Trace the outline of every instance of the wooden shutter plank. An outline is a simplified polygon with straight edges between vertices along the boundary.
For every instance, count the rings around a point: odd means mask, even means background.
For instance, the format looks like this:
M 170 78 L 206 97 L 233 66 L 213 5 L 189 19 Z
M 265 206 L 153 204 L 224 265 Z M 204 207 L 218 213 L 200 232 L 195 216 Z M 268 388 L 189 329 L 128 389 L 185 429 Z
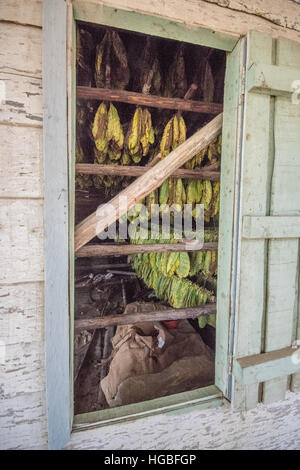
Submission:
M 219 258 L 217 302 L 216 349 L 215 374 L 215 382 L 227 398 L 230 398 L 230 389 L 228 378 L 230 365 L 229 356 L 230 321 L 232 313 L 231 296 L 231 291 L 233 279 L 232 268 L 234 258 L 232 236 L 235 219 L 234 209 L 236 196 L 235 183 L 237 168 L 237 160 L 240 155 L 239 151 L 241 126 L 241 118 L 243 102 L 242 97 L 242 77 L 245 43 L 243 38 L 237 45 L 231 54 L 227 57 L 224 98 L 224 114 L 222 138 L 222 175 L 220 189 L 220 217 L 218 254 Z
M 295 320 L 296 326 L 295 324 L 296 334 L 295 342 L 300 348 L 300 272 L 299 274 L 300 268 L 300 239 L 299 242 L 299 247 L 298 268 L 298 278 L 297 283 L 298 293 L 297 291 L 298 297 L 298 313 Z M 291 390 L 294 392 L 300 392 L 300 372 L 293 374 L 291 381 Z
M 265 351 L 271 351 L 279 348 L 283 348 L 292 344 L 294 325 L 295 293 L 298 265 L 297 261 L 298 251 L 298 240 L 280 240 L 270 240 L 268 258 L 268 296 L 267 301 L 266 324 Z M 287 388 L 287 375 L 279 379 L 266 381 L 263 388 L 263 402 L 267 404 L 284 399 Z
M 270 96 L 253 93 L 246 93 L 245 121 L 242 164 L 241 215 L 250 215 L 263 216 L 267 215 L 269 190 L 272 166 L 272 154 L 269 143 L 270 129 L 272 122 L 272 106 Z M 260 353 L 263 331 L 265 296 L 265 264 L 266 244 L 265 240 L 250 240 L 242 239 L 240 248 L 239 289 L 237 296 L 238 305 L 235 332 L 235 344 L 234 357 L 240 357 Z M 271 36 L 253 31 L 248 36 L 248 54 L 247 65 L 248 69 L 254 62 L 272 64 L 273 45 Z M 233 397 L 232 401 L 234 408 L 243 410 L 255 407 L 259 400 L 259 384 L 243 386 L 234 380 Z
M 300 80 L 300 69 L 276 65 L 262 64 L 253 63 L 248 71 L 247 84 L 247 89 L 249 92 L 253 92 L 279 96 L 283 96 L 291 98 L 293 81 Z
M 243 216 L 243 237 L 249 239 L 259 239 L 282 238 L 300 238 L 300 216 L 263 216 L 259 217 L 253 216 Z
M 265 351 L 270 351 L 280 348 L 290 346 L 295 336 L 295 318 L 298 305 L 298 298 L 297 294 L 299 241 L 295 239 L 286 240 L 282 239 L 269 241 L 268 268 L 268 279 L 267 283 L 268 293 L 266 317 Z M 274 165 L 272 183 L 270 215 L 299 215 L 300 188 L 299 182 L 300 176 L 299 154 L 300 144 L 300 107 L 292 103 L 289 98 L 277 97 L 275 103 L 274 135 L 275 143 Z M 277 41 L 277 53 L 276 61 L 279 66 L 300 67 L 300 46 L 279 37 Z M 289 379 L 285 377 L 267 381 L 263 388 L 263 403 L 269 403 L 284 399 Z

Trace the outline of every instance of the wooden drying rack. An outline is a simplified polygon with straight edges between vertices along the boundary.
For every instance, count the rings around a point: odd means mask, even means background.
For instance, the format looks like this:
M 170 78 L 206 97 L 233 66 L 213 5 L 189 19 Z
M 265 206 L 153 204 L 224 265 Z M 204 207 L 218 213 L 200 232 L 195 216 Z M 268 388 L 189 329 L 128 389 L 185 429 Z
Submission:
M 218 248 L 218 243 L 214 242 L 204 243 L 201 248 L 197 248 L 197 243 L 187 240 L 187 242 L 174 243 L 142 244 L 123 244 L 119 243 L 109 244 L 104 243 L 102 244 L 94 244 L 86 245 L 79 249 L 75 256 L 82 257 L 110 256 L 120 256 L 147 253 L 175 252 L 196 251 L 216 251 Z
M 172 320 L 191 319 L 216 313 L 216 303 L 211 303 L 203 306 L 187 308 L 169 309 L 159 311 L 145 312 L 140 312 L 123 315 L 112 315 L 101 317 L 90 318 L 78 320 L 75 320 L 75 332 L 77 333 L 83 330 L 93 330 L 110 326 L 133 324 L 148 321 L 161 321 Z
M 75 169 L 77 174 L 105 175 L 118 176 L 125 177 L 123 176 L 136 177 L 143 175 L 150 168 L 146 166 L 127 166 L 123 165 L 121 166 L 94 164 L 81 163 L 77 163 Z M 193 179 L 193 180 L 204 179 L 214 181 L 219 181 L 220 177 L 220 172 L 210 168 L 214 165 L 210 165 L 205 168 L 193 170 L 187 169 L 180 169 L 176 170 L 172 173 L 172 177 L 176 178 Z
M 195 101 L 188 99 L 198 87 L 192 83 L 183 99 L 163 97 L 144 93 L 139 93 L 120 90 L 113 90 L 105 88 L 97 88 L 82 86 L 77 86 L 77 99 L 86 100 L 100 100 L 126 103 L 143 106 L 154 107 L 162 109 L 174 109 L 178 111 L 187 111 L 205 114 L 215 115 L 221 113 L 223 108 L 222 104 L 216 103 L 210 103 L 199 101 Z M 122 177 L 126 176 L 137 177 L 143 175 L 148 170 L 147 166 L 122 166 L 108 165 L 77 163 L 75 167 L 76 174 L 105 175 L 118 176 Z M 214 165 L 210 165 L 205 168 L 194 170 L 179 168 L 172 173 L 172 177 L 190 179 L 204 179 L 214 181 L 220 180 L 220 173 Z M 155 163 L 160 160 L 159 155 L 155 159 Z M 153 160 L 148 166 L 153 166 Z
M 115 102 L 121 102 L 129 104 L 166 109 L 174 109 L 182 111 L 186 111 L 199 113 L 216 115 L 222 112 L 223 108 L 223 105 L 218 103 L 211 103 L 186 99 L 164 97 L 142 93 L 131 92 L 122 90 L 115 90 L 104 88 L 95 88 L 83 86 L 77 86 L 77 99 L 110 101 Z M 192 86 L 194 91 L 196 89 L 194 84 L 192 84 L 186 95 L 190 94 L 189 90 L 190 90 Z
M 90 164 L 76 164 L 76 174 L 106 175 L 139 177 L 144 181 L 146 176 L 153 177 L 153 185 L 144 190 L 139 188 L 138 180 L 119 194 L 131 196 L 126 212 L 137 202 L 132 195 L 136 189 L 137 200 L 141 200 L 160 185 L 167 177 L 171 176 L 176 178 L 219 180 L 221 175 L 214 164 L 198 170 L 191 170 L 179 168 L 194 155 L 204 148 L 218 135 L 222 127 L 222 105 L 217 103 L 208 103 L 187 99 L 197 87 L 192 83 L 184 99 L 163 97 L 136 92 L 77 86 L 77 99 L 114 101 L 144 106 L 193 112 L 205 114 L 218 115 L 209 123 L 196 133 L 199 141 L 193 136 L 178 147 L 163 160 L 158 155 L 147 167 L 137 166 L 121 166 Z M 86 245 L 93 237 L 96 220 L 96 213 L 89 216 L 76 227 L 75 234 L 75 248 L 76 256 L 81 257 L 128 255 L 138 253 L 165 252 L 209 250 L 217 250 L 217 242 L 205 243 L 201 249 L 183 243 L 131 245 L 112 244 Z M 134 314 L 125 316 L 119 315 L 114 315 L 101 318 L 93 318 L 81 320 L 75 320 L 75 332 L 85 329 L 94 329 L 143 321 L 155 321 L 194 318 L 204 315 L 210 315 L 216 313 L 216 304 L 212 303 L 195 308 L 169 309 L 160 311 Z M 101 221 L 101 226 L 103 230 L 114 221 L 108 217 L 106 221 Z M 118 202 L 118 197 L 111 200 L 111 204 L 116 206 Z M 116 219 L 123 215 L 116 211 Z M 191 148 L 194 144 L 195 149 L 194 154 Z M 208 137 L 204 135 L 207 130 Z M 182 156 L 179 154 L 182 149 Z M 158 160 L 158 164 L 153 166 Z

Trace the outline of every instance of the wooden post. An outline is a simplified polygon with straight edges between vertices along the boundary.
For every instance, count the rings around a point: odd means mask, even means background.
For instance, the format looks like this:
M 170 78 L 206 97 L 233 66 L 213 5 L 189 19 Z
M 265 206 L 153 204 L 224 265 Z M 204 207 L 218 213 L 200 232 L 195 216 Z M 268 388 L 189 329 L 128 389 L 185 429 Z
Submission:
M 163 183 L 175 171 L 201 150 L 209 145 L 212 140 L 220 133 L 222 126 L 222 121 L 223 115 L 221 113 L 173 151 L 166 157 L 132 183 L 109 202 L 105 205 L 108 211 L 102 211 L 102 214 L 93 213 L 76 226 L 75 231 L 75 252 L 117 220 L 131 208 Z

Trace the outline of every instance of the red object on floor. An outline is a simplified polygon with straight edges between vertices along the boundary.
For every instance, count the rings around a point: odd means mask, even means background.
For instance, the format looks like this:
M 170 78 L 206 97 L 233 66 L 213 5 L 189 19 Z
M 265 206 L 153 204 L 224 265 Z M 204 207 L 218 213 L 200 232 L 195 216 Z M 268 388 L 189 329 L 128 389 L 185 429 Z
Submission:
M 171 320 L 167 321 L 162 321 L 163 324 L 166 328 L 171 329 L 176 329 L 180 321 L 181 320 Z

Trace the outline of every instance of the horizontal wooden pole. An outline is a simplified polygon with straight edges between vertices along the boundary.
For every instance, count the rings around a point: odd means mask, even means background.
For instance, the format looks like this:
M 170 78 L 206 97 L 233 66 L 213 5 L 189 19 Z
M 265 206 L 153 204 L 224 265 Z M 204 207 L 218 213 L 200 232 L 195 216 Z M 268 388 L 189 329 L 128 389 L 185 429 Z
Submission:
M 119 165 L 117 166 L 111 165 L 89 164 L 83 163 L 76 163 L 76 174 L 108 175 L 115 176 L 128 176 L 137 177 L 142 175 L 148 171 L 149 167 L 135 166 L 131 166 Z M 220 181 L 220 172 L 218 171 L 201 169 L 197 170 L 181 169 L 177 169 L 172 175 L 172 177 L 179 178 L 183 178 L 196 180 L 200 179 L 214 181 Z
M 96 88 L 81 86 L 77 86 L 77 99 L 98 100 L 120 102 L 151 107 L 194 112 L 206 114 L 217 114 L 221 113 L 223 109 L 223 105 L 218 103 L 212 103 L 174 98 L 162 97 L 154 95 L 132 92 L 121 90 L 114 90 L 102 88 Z
M 300 216 L 294 215 L 296 216 L 243 216 L 243 237 L 249 239 L 259 239 L 282 238 L 300 238 Z
M 136 204 L 157 188 L 170 176 L 178 169 L 184 165 L 187 161 L 200 151 L 205 148 L 219 135 L 222 128 L 223 115 L 220 114 L 180 145 L 167 156 L 128 186 L 115 197 L 99 211 L 96 211 L 77 225 L 75 229 L 75 252 L 116 221 Z M 126 203 L 121 202 L 126 201 Z
M 235 380 L 244 385 L 248 385 L 256 383 L 260 383 L 280 377 L 286 376 L 300 371 L 300 345 L 298 348 L 290 347 L 265 353 L 239 358 L 234 360 L 233 369 L 233 373 Z
M 186 242 L 188 243 L 158 244 L 142 244 L 122 245 L 118 243 L 112 244 L 97 244 L 87 245 L 79 249 L 76 253 L 76 257 L 84 258 L 85 257 L 110 256 L 115 256 L 130 255 L 142 253 L 148 253 L 173 252 L 196 251 L 214 251 L 218 249 L 218 243 L 216 242 L 204 243 L 201 248 L 196 245 L 192 242 Z
M 150 321 L 157 321 L 178 320 L 190 318 L 197 318 L 200 316 L 210 315 L 216 313 L 216 303 L 206 304 L 202 306 L 190 308 L 174 309 L 168 309 L 159 311 L 145 312 L 140 312 L 123 315 L 113 315 L 101 317 L 81 319 L 82 320 L 75 320 L 75 333 L 79 332 L 83 330 L 91 330 L 113 326 L 131 324 Z
M 300 80 L 300 69 L 276 65 L 253 63 L 247 73 L 247 87 L 248 91 L 271 95 L 289 97 L 293 92 L 292 83 Z

